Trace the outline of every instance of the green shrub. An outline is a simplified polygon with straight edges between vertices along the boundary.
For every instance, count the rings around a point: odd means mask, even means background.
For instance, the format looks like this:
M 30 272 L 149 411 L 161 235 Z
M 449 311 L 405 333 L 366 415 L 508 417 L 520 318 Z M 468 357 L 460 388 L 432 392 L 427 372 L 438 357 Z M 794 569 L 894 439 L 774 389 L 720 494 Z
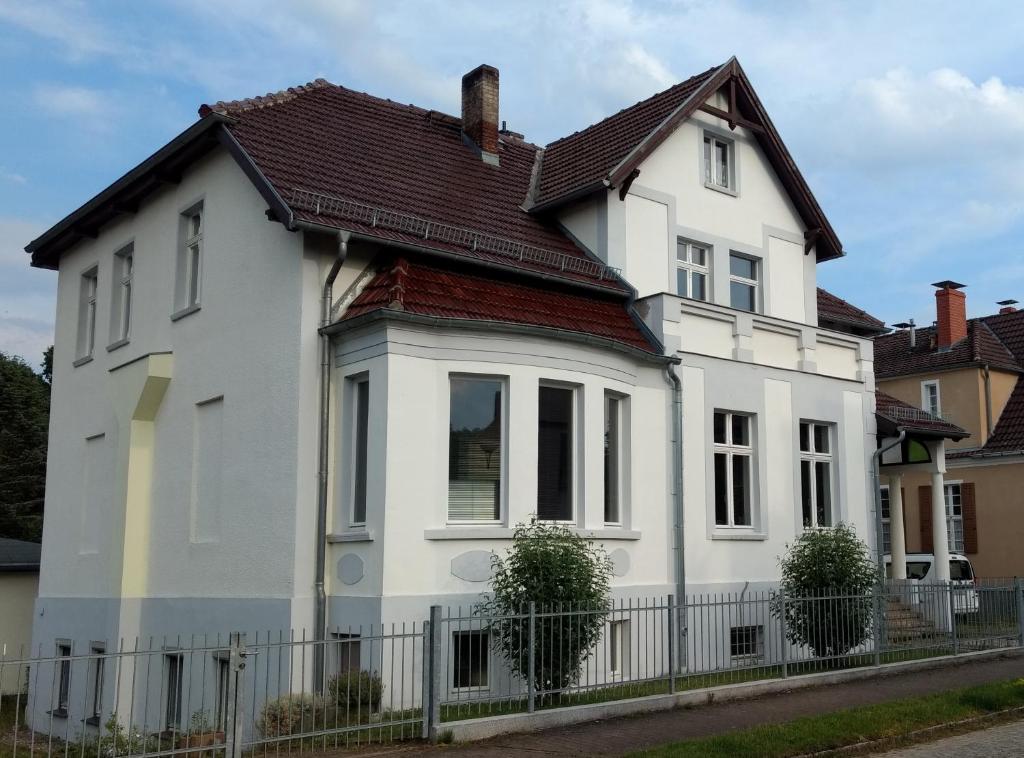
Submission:
M 868 547 L 850 526 L 840 523 L 835 528 L 805 531 L 780 560 L 782 592 L 785 596 L 785 604 L 779 596 L 772 601 L 771 612 L 775 618 L 785 618 L 787 639 L 794 644 L 809 647 L 818 658 L 843 655 L 868 640 L 875 606 L 871 592 L 879 578 L 877 566 L 870 558 Z
M 339 709 L 347 708 L 353 710 L 367 707 L 375 711 L 379 709 L 384 688 L 380 676 L 375 672 L 355 670 L 349 670 L 331 678 L 328 683 L 328 694 L 330 702 L 334 703 Z
M 257 722 L 257 728 L 264 737 L 275 737 L 301 733 L 314 729 L 317 714 L 323 712 L 324 704 L 322 697 L 304 693 L 286 695 L 266 703 L 261 710 Z
M 524 679 L 528 678 L 530 662 L 529 621 L 523 614 L 532 600 L 538 612 L 602 611 L 609 608 L 611 563 L 603 548 L 560 525 L 535 522 L 516 526 L 511 546 L 504 558 L 496 555 L 492 558 L 492 597 L 480 607 L 481 613 L 494 618 L 489 627 L 491 644 L 514 672 Z M 579 677 L 583 664 L 600 638 L 606 619 L 604 613 L 574 613 L 570 616 L 542 615 L 535 619 L 534 684 L 539 692 L 556 693 L 574 684 Z

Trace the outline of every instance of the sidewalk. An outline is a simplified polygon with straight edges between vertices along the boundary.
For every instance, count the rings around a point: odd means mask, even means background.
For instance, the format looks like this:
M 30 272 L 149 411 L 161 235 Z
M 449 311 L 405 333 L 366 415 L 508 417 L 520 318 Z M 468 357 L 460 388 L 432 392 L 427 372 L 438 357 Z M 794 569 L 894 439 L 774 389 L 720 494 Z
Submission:
M 493 758 L 497 756 L 580 755 L 618 755 L 676 741 L 720 734 L 761 724 L 781 723 L 800 717 L 1019 677 L 1024 677 L 1024 656 L 1007 656 L 922 671 L 787 692 L 761 698 L 582 724 L 530 734 L 510 735 L 476 743 L 436 747 L 398 748 L 395 752 L 418 755 L 450 755 L 462 758 Z

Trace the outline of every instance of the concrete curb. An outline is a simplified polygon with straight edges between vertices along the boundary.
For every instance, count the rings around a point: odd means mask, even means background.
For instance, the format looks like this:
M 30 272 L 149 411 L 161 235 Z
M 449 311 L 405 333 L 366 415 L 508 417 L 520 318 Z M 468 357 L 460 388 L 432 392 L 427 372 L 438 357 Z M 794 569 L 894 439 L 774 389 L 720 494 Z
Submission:
M 511 714 L 448 722 L 439 725 L 439 734 L 450 732 L 452 741 L 461 742 L 476 741 L 507 734 L 530 732 L 619 717 L 751 698 L 801 689 L 958 665 L 992 658 L 1024 656 L 1024 648 L 1012 648 L 975 652 L 831 672 L 826 672 L 689 690 L 673 694 L 648 696 L 605 703 L 590 704 L 528 713 Z

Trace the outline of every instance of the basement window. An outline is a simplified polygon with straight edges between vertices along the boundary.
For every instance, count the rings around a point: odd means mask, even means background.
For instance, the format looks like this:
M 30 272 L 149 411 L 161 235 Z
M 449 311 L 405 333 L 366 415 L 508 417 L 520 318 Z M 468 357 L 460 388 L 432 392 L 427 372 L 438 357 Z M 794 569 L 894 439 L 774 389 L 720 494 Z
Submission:
M 730 631 L 730 657 L 734 663 L 755 663 L 763 660 L 764 650 L 763 641 L 764 633 L 763 626 L 759 625 L 732 627 Z
M 452 638 L 453 656 L 453 689 L 483 689 L 488 687 L 489 659 L 490 640 L 488 631 L 484 630 L 455 631 Z

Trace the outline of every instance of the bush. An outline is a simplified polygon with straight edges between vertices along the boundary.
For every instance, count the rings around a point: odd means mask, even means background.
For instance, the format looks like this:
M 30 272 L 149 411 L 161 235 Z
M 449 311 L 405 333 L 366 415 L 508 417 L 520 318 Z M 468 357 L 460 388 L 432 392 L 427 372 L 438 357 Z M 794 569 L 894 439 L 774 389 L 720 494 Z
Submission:
M 314 729 L 316 715 L 323 712 L 324 704 L 322 697 L 305 693 L 301 694 L 290 694 L 267 702 L 261 710 L 257 722 L 257 728 L 265 738 L 297 734 Z
M 785 618 L 787 639 L 794 644 L 808 647 L 819 657 L 844 655 L 868 639 L 875 607 L 871 593 L 879 578 L 876 564 L 871 560 L 867 546 L 849 525 L 840 524 L 831 529 L 806 531 L 789 547 L 786 555 L 780 559 L 781 588 L 786 600 L 784 607 L 780 596 L 774 599 L 770 610 L 775 618 Z
M 530 674 L 529 618 L 523 617 L 531 601 L 535 602 L 537 611 L 592 611 L 568 616 L 539 616 L 535 621 L 536 644 L 533 651 L 534 684 L 538 692 L 559 692 L 577 681 L 584 662 L 599 640 L 605 621 L 604 611 L 609 608 L 611 562 L 601 547 L 575 534 L 564 526 L 536 522 L 516 526 L 511 546 L 505 557 L 493 556 L 492 598 L 481 606 L 481 612 L 494 618 L 490 626 L 491 644 L 514 672 L 525 680 Z
M 339 674 L 331 678 L 328 683 L 329 700 L 340 709 L 350 709 L 354 710 L 367 707 L 374 711 L 379 710 L 384 688 L 380 676 L 375 672 L 351 670 Z

